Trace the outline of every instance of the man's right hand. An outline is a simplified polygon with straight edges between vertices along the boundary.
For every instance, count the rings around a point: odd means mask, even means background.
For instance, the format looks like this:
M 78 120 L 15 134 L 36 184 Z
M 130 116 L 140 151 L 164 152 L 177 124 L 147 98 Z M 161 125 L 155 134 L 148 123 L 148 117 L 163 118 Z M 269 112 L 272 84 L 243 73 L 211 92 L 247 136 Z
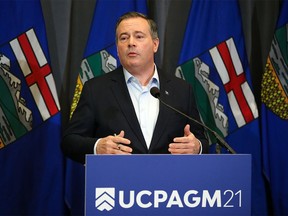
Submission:
M 96 150 L 97 154 L 131 154 L 132 152 L 132 148 L 128 146 L 131 142 L 129 139 L 124 138 L 125 133 L 124 133 L 123 129 L 118 135 L 116 133 L 114 136 L 110 135 L 106 137 L 100 139 L 98 143 L 97 144 Z

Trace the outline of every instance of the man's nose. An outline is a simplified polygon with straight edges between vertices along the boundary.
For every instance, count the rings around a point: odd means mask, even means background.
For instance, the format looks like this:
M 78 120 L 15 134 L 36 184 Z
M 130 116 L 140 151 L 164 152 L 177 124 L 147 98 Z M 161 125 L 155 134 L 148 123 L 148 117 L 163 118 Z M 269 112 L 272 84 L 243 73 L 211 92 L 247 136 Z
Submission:
M 130 37 L 128 42 L 129 46 L 135 46 L 135 38 L 134 37 Z

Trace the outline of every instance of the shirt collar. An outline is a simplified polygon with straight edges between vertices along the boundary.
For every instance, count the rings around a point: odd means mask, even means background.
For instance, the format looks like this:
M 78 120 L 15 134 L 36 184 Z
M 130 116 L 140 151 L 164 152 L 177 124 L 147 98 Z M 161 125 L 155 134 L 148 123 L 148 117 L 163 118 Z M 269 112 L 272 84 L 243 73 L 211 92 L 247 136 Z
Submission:
M 159 88 L 160 86 L 158 71 L 156 66 L 154 63 L 154 73 L 150 81 L 149 82 L 148 86 L 154 87 L 155 86 Z M 136 79 L 130 72 L 123 67 L 124 76 L 125 78 L 126 84 L 130 83 L 132 78 L 135 78 Z

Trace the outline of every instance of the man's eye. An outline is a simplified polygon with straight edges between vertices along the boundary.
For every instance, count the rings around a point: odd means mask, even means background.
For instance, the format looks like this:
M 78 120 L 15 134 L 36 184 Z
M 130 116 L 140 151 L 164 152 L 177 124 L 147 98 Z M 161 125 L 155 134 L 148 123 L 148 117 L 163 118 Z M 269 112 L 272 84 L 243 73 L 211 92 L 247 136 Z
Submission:
M 120 36 L 120 41 L 124 41 L 127 40 L 128 37 L 124 36 L 126 37 L 123 36 L 121 38 Z

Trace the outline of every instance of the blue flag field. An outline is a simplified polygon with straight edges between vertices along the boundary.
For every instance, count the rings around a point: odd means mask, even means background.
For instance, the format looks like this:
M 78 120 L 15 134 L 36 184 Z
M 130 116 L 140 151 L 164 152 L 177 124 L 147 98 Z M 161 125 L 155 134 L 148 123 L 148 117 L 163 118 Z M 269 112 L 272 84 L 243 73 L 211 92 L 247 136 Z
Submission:
M 264 161 L 264 171 L 268 181 L 272 200 L 272 207 L 274 215 L 288 215 L 288 171 L 287 167 L 288 161 L 287 155 L 288 149 L 287 135 L 288 127 L 288 45 L 288 1 L 283 1 L 282 4 L 270 51 L 267 59 L 265 71 L 262 78 L 262 88 L 261 95 L 262 105 L 261 109 L 263 153 Z
M 64 159 L 60 150 L 61 128 L 60 108 L 56 89 L 50 63 L 45 28 L 40 1 L 11 1 L 1 1 L 0 18 L 1 22 L 0 47 L 0 122 L 1 126 L 0 133 L 0 215 L 61 215 L 65 214 L 64 191 L 64 169 L 63 165 Z
M 220 0 L 216 1 L 212 0 L 195 0 L 192 4 L 186 27 L 186 31 L 179 61 L 179 66 L 176 70 L 176 76 L 181 77 L 192 84 L 202 120 L 205 124 L 214 130 L 225 139 L 230 146 L 239 154 L 252 154 L 252 207 L 251 211 L 252 215 L 267 215 L 266 193 L 262 171 L 261 162 L 261 150 L 259 120 L 258 110 L 256 104 L 251 83 L 250 72 L 246 54 L 240 11 L 237 0 L 224 1 Z M 216 151 L 215 148 L 216 139 L 210 134 L 208 134 L 210 140 L 212 153 Z M 215 169 L 212 164 L 210 169 Z M 225 153 L 224 148 L 221 153 Z

